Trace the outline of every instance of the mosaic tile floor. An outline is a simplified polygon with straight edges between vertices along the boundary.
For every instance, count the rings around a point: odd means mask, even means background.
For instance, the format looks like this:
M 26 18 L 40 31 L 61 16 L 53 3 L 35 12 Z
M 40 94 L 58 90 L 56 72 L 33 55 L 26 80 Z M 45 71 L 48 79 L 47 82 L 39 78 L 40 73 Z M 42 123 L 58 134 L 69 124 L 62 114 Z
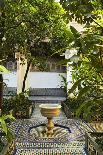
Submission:
M 13 155 L 43 155 L 41 154 L 53 155 L 57 154 L 57 155 L 61 154 L 80 155 L 86 155 L 84 149 L 85 148 L 84 141 L 84 137 L 85 131 L 92 131 L 92 129 L 84 122 L 80 120 L 69 119 L 59 120 L 54 120 L 54 122 L 57 126 L 57 124 L 63 127 L 65 127 L 65 126 L 69 128 L 69 130 L 67 134 L 58 138 L 46 138 L 36 137 L 31 134 L 30 131 L 33 127 L 36 127 L 41 124 L 46 124 L 46 120 L 42 121 L 38 120 L 38 118 L 35 118 L 35 120 L 16 120 L 16 122 L 11 124 L 11 128 L 14 133 L 15 133 L 16 139 L 16 150 L 15 150 Z
M 15 150 L 14 154 L 19 155 L 44 155 L 44 154 L 47 155 L 73 155 L 71 154 L 76 155 L 86 155 L 84 148 L 84 143 L 80 142 L 74 142 L 72 143 L 66 144 L 48 143 L 40 143 L 39 145 L 35 143 L 32 143 L 31 146 L 26 144 L 27 145 L 23 144 L 21 146 L 20 146 L 20 143 L 19 146 L 17 150 Z M 23 145 L 23 147 L 20 147 L 22 146 Z
M 40 137 L 38 133 L 37 136 L 31 132 L 33 128 L 39 127 L 41 125 L 45 125 L 47 122 L 46 118 L 42 117 L 39 112 L 39 110 L 37 110 L 36 113 L 34 113 L 32 118 L 31 119 L 21 120 L 17 120 L 10 125 L 11 130 L 12 130 L 16 137 L 16 148 L 13 154 L 14 155 L 86 155 L 85 150 L 85 144 L 84 140 L 85 138 L 84 136 L 86 131 L 93 131 L 93 129 L 87 124 L 81 120 L 69 119 L 68 120 L 62 112 L 61 111 L 60 117 L 56 119 L 54 119 L 54 122 L 55 126 L 58 126 L 68 130 L 68 132 L 66 134 L 53 138 Z

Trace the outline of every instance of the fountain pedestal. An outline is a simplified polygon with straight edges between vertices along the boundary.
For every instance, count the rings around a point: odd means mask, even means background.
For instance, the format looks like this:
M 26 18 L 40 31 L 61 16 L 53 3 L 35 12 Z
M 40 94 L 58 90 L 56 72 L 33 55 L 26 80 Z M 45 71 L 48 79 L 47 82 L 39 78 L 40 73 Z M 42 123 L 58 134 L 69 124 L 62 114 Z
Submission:
M 51 137 L 51 136 L 53 133 L 54 123 L 53 122 L 53 118 L 48 118 L 47 116 L 48 121 L 47 128 L 47 137 Z
M 47 117 L 48 121 L 47 126 L 47 136 L 50 137 L 52 136 L 53 132 L 54 125 L 53 121 L 53 117 L 55 117 L 59 115 L 60 113 L 61 105 L 57 104 L 41 104 L 39 107 L 41 108 L 41 112 L 42 116 Z

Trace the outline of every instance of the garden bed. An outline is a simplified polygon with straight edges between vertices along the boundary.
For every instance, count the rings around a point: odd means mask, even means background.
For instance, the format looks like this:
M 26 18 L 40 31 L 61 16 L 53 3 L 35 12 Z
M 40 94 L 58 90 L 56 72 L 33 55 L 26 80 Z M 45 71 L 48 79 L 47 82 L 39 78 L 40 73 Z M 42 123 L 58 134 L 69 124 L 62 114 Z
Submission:
M 34 108 L 31 104 L 31 106 L 26 109 L 27 110 L 14 111 L 13 112 L 13 116 L 17 119 L 29 119 L 31 116 Z
M 32 101 L 29 100 L 28 97 L 26 97 L 24 93 L 23 93 L 16 95 L 16 96 L 9 99 L 5 99 L 3 100 L 2 111 L 3 114 L 12 114 L 15 118 L 20 119 L 29 119 L 31 116 L 34 108 L 34 104 L 33 106 Z

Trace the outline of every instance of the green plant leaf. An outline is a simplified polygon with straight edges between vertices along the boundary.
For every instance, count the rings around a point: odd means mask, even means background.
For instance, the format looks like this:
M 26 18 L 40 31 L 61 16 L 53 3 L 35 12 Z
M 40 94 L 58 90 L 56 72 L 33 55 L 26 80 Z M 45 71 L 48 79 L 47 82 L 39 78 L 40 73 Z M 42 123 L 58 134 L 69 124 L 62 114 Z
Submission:
M 84 101 L 79 107 L 76 111 L 76 116 L 79 117 L 82 112 L 86 110 L 84 109 L 88 109 L 86 108 L 92 105 L 90 104 L 94 104 L 93 103 L 94 98 L 93 100 Z
M 14 137 L 14 136 L 10 130 L 8 128 L 7 135 L 8 136 L 6 136 L 9 143 L 11 142 Z
M 74 37 L 78 38 L 79 36 L 80 38 L 80 35 L 78 31 L 72 26 L 70 26 L 71 32 L 73 33 Z
M 67 65 L 68 62 L 70 62 L 70 59 L 65 59 L 63 60 L 59 60 L 61 61 L 57 62 L 57 65 Z
M 9 69 L 8 71 L 4 66 L 0 65 L 0 72 L 5 73 L 9 73 Z
M 77 101 L 78 100 L 85 94 L 90 90 L 90 86 L 85 86 L 85 87 L 81 89 L 77 97 Z
M 74 91 L 78 86 L 81 82 L 82 81 L 85 79 L 83 78 L 78 80 L 72 85 L 74 86 L 70 87 L 72 88 L 68 90 L 68 94 L 75 92 Z
M 15 120 L 15 118 L 11 115 L 5 115 L 3 116 L 4 120 L 8 119 Z
M 90 107 L 85 108 L 85 110 L 83 114 L 83 117 L 88 120 L 90 119 L 93 113 L 91 110 L 93 106 L 93 105 L 88 106 Z
M 2 130 L 4 131 L 7 136 L 7 126 L 4 119 L 3 118 L 2 116 L 0 119 L 0 121 Z

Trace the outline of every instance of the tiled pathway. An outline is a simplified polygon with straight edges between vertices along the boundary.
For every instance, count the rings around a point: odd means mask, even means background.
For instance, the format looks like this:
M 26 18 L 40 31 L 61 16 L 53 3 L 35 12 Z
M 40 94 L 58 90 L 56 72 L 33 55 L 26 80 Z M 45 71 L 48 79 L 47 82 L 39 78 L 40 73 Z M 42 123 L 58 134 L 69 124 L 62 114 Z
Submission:
M 44 138 L 36 137 L 30 133 L 30 131 L 34 126 L 34 128 L 42 124 L 46 124 L 47 122 L 46 118 L 41 116 L 39 107 L 38 105 L 40 104 L 37 104 L 32 116 L 31 119 L 25 120 L 16 120 L 16 123 L 12 123 L 11 127 L 16 136 L 16 150 L 15 150 L 13 155 L 86 155 L 85 150 L 85 146 L 84 137 L 85 131 L 92 131 L 92 129 L 85 123 L 80 120 L 68 119 L 65 116 L 63 112 L 62 111 L 60 115 L 58 118 L 54 118 L 54 124 L 57 125 L 64 127 L 65 127 L 68 129 L 68 133 L 62 137 L 62 136 L 58 138 Z

